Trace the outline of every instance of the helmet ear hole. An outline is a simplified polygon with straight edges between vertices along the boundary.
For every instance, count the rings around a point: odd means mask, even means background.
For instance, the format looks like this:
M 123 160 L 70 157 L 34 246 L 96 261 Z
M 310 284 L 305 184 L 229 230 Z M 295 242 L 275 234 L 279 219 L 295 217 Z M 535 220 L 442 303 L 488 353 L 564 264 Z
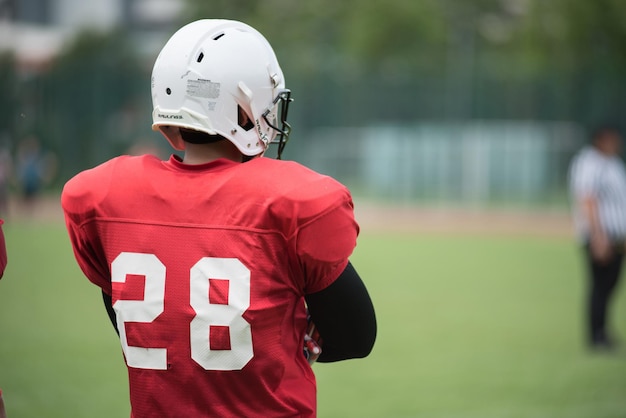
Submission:
M 250 131 L 253 127 L 254 129 L 254 124 L 251 119 L 241 106 L 238 105 L 238 125 L 243 129 L 246 131 Z

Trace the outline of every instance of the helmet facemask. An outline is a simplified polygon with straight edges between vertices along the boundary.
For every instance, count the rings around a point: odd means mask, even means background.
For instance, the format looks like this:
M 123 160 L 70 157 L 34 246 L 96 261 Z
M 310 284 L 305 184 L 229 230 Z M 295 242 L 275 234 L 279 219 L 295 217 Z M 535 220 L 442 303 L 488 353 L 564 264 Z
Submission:
M 270 143 L 278 145 L 277 155 L 277 159 L 281 159 L 285 147 L 288 141 L 292 129 L 290 124 L 287 121 L 289 105 L 293 100 L 291 97 L 291 90 L 285 89 L 279 93 L 273 101 L 273 106 L 265 111 L 262 116 L 268 125 L 278 133 Z

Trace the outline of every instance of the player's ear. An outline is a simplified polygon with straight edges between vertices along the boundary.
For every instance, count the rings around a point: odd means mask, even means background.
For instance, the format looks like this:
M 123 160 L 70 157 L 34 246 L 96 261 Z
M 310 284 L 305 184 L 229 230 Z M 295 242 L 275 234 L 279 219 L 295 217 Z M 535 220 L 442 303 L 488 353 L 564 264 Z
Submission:
M 185 151 L 185 143 L 180 134 L 180 128 L 174 126 L 170 126 L 164 125 L 159 127 L 159 129 L 166 138 L 170 144 L 175 150 L 180 151 Z

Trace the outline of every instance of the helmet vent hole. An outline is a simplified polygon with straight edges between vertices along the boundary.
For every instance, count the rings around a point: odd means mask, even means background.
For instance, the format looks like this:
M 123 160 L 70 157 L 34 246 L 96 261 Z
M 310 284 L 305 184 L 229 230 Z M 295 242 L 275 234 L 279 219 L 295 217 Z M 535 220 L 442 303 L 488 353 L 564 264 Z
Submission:
M 198 63 L 200 63 L 203 59 L 204 58 L 204 54 L 202 52 L 198 55 L 197 62 Z
M 168 86 L 168 88 L 166 88 L 166 93 L 167 95 L 171 95 L 171 90 Z
M 219 34 L 212 39 L 216 41 L 225 35 L 224 33 L 221 33 Z

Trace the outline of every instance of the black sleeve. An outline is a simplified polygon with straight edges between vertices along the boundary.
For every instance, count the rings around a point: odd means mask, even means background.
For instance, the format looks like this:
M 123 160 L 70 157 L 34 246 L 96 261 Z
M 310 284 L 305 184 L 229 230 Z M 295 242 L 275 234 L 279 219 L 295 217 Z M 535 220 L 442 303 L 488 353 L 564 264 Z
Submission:
M 348 263 L 345 269 L 336 281 L 324 290 L 305 296 L 310 315 L 318 330 L 322 341 L 322 352 L 317 362 L 331 362 L 349 359 L 366 357 L 371 352 L 376 338 L 377 328 L 375 313 L 371 299 L 365 286 L 352 264 Z
M 112 297 L 104 292 L 103 290 L 102 292 L 102 296 L 105 307 L 110 320 L 115 330 L 119 337 L 119 332 L 117 328 L 116 315 L 114 310 L 112 306 Z

